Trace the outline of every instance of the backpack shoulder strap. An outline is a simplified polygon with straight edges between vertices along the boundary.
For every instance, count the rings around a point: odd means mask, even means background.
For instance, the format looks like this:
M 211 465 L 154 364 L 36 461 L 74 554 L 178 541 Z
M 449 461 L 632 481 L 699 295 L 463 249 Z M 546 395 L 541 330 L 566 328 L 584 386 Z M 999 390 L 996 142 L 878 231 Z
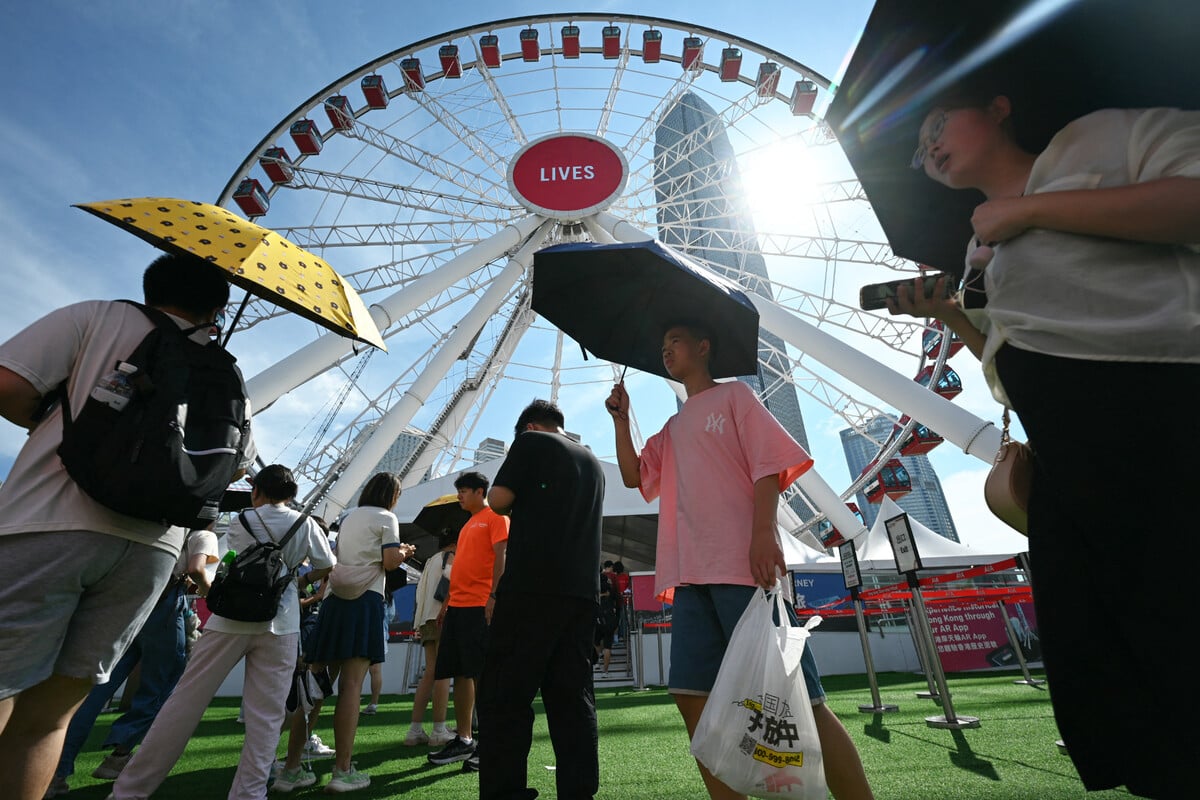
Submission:
M 263 543 L 253 531 L 249 523 L 244 510 L 238 513 L 238 518 L 244 528 L 250 535 L 253 540 L 257 543 Z
M 298 531 L 301 526 L 306 522 L 309 517 L 304 513 L 300 513 L 300 514 L 284 536 L 279 542 L 280 547 L 283 548 Z

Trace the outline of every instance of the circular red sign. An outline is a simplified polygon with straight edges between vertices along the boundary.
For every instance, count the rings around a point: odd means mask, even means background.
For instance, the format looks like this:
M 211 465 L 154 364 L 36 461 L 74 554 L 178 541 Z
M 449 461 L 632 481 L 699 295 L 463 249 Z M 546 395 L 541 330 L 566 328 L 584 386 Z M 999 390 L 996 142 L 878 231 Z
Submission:
M 618 149 L 601 138 L 586 134 L 564 134 L 541 139 L 526 145 L 510 163 L 508 174 L 509 183 L 515 197 L 533 212 L 561 219 L 577 218 L 604 208 L 622 192 L 627 174 L 625 159 Z

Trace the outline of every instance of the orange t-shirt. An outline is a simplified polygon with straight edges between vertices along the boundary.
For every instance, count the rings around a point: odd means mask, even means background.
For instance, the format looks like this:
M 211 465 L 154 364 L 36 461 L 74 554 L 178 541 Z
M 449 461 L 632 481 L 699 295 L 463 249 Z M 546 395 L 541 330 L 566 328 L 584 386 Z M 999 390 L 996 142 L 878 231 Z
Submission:
M 485 607 L 493 586 L 492 580 L 495 557 L 494 544 L 508 540 L 509 518 L 498 514 L 489 507 L 485 507 L 471 517 L 461 530 L 451 573 L 450 590 L 447 605 L 451 607 Z

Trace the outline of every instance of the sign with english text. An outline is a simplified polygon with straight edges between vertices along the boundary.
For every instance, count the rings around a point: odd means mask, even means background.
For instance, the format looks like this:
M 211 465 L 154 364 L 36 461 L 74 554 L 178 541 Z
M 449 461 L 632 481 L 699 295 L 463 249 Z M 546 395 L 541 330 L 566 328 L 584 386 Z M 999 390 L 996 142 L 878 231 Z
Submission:
M 521 149 L 509 164 L 508 181 L 514 197 L 532 212 L 563 221 L 576 221 L 605 208 L 620 195 L 625 186 L 628 172 L 626 159 L 617 148 L 600 137 L 585 133 L 555 134 L 532 142 Z

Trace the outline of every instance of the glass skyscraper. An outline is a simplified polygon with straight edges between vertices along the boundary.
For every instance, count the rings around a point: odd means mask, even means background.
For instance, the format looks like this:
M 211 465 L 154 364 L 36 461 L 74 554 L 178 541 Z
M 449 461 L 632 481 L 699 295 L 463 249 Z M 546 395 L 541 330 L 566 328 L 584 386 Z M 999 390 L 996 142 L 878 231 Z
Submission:
M 953 541 L 960 541 L 938 477 L 927 456 L 923 455 L 899 456 L 900 461 L 910 476 L 912 491 L 895 501 L 899 507 L 931 530 Z M 866 424 L 867 437 L 851 429 L 841 430 L 840 436 L 851 478 L 856 478 L 879 451 L 879 442 L 884 442 L 891 434 L 893 422 L 885 417 L 876 417 Z M 879 513 L 880 504 L 868 502 L 864 493 L 859 491 L 856 501 L 868 528 L 873 525 Z
M 759 250 L 754 224 L 743 199 L 743 187 L 734 154 L 724 124 L 708 104 L 688 91 L 658 123 L 655 134 L 655 180 L 659 240 L 706 263 L 760 295 L 774 298 L 764 259 Z M 781 354 L 785 352 L 785 342 L 770 331 L 760 331 L 760 363 L 757 375 L 742 377 L 795 440 L 808 450 L 809 446 L 795 386 L 783 377 L 789 374 Z M 812 516 L 806 504 L 798 498 L 791 504 L 803 520 Z

